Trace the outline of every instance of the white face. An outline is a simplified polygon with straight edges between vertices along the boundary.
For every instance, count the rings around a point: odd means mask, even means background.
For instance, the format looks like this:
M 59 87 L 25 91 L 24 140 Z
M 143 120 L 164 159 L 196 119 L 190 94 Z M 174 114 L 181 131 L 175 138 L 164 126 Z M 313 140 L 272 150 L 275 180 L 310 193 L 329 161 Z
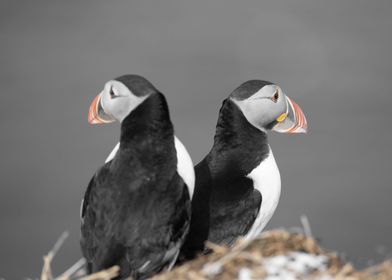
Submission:
M 115 80 L 111 80 L 105 84 L 104 88 L 100 94 L 100 100 L 102 108 L 105 114 L 120 122 L 121 122 L 138 106 L 149 96 L 137 96 L 129 90 L 130 89 L 120 82 Z
M 276 119 L 287 111 L 287 106 L 286 97 L 283 91 L 276 85 L 266 85 L 263 87 L 249 98 L 242 100 L 237 100 L 232 98 L 233 102 L 240 108 L 244 115 L 251 124 L 261 130 L 265 131 L 267 125 L 275 121 Z
M 282 133 L 307 133 L 307 123 L 306 118 L 299 105 L 287 96 L 279 86 L 272 84 L 264 86 L 253 94 L 245 99 L 241 100 L 231 97 L 231 99 L 241 110 L 248 121 L 250 123 L 257 128 L 263 131 L 270 129 Z

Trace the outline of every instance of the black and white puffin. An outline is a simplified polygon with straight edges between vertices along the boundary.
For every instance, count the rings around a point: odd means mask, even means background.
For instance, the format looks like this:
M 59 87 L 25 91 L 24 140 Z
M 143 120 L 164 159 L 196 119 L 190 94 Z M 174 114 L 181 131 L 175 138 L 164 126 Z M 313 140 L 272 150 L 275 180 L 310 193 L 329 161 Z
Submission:
M 186 259 L 194 256 L 195 252 L 203 250 L 203 242 L 207 240 L 213 243 L 231 245 L 238 237 L 242 236 L 246 239 L 251 239 L 259 234 L 271 218 L 277 206 L 281 190 L 280 174 L 267 138 L 267 131 L 272 130 L 283 133 L 303 133 L 307 131 L 307 121 L 301 109 L 293 100 L 286 96 L 280 87 L 270 82 L 259 80 L 251 80 L 244 83 L 234 90 L 227 99 L 223 101 L 217 124 L 213 147 L 207 155 L 195 168 L 196 180 L 194 196 L 192 202 L 192 216 L 190 232 L 181 251 L 181 257 Z
M 83 254 L 87 261 L 89 273 L 94 272 L 116 265 L 120 266 L 120 279 L 131 276 L 135 279 L 144 279 L 172 265 L 176 261 L 180 248 L 189 229 L 191 205 L 190 200 L 193 194 L 194 182 L 194 171 L 191 159 L 186 149 L 174 135 L 174 131 L 165 97 L 145 78 L 135 75 L 124 75 L 106 83 L 102 92 L 95 98 L 90 107 L 88 120 L 90 124 L 107 123 L 117 120 L 122 123 L 120 141 L 105 163 L 95 174 L 88 185 L 81 208 L 81 246 Z

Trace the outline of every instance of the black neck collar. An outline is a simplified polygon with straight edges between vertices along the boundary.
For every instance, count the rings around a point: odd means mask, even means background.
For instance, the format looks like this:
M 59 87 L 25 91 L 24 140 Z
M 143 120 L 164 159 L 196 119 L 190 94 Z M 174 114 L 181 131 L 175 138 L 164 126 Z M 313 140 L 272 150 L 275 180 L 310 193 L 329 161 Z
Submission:
M 121 126 L 120 149 L 134 150 L 146 148 L 152 144 L 157 146 L 157 148 L 167 140 L 173 141 L 174 130 L 170 119 L 168 107 L 165 97 L 160 93 L 154 93 L 145 100 L 122 121 Z
M 268 156 L 269 150 L 267 134 L 250 124 L 237 105 L 231 99 L 225 99 L 220 111 L 214 139 L 214 145 L 211 151 L 207 157 L 212 173 L 219 174 L 226 176 L 244 176 L 250 173 L 263 160 Z

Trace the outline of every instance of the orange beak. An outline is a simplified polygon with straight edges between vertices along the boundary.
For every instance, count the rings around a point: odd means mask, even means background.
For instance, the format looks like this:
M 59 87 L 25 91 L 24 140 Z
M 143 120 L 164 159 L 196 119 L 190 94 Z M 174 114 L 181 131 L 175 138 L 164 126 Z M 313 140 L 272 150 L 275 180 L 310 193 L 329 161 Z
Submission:
M 110 123 L 114 121 L 114 119 L 110 116 L 105 113 L 102 106 L 101 101 L 101 94 L 98 94 L 94 99 L 91 104 L 89 109 L 88 118 L 88 122 L 91 124 L 99 124 Z
M 287 108 L 286 112 L 277 118 L 278 123 L 272 128 L 276 131 L 283 133 L 306 133 L 308 129 L 307 121 L 305 116 L 302 110 L 299 105 L 290 98 L 286 96 L 286 100 Z

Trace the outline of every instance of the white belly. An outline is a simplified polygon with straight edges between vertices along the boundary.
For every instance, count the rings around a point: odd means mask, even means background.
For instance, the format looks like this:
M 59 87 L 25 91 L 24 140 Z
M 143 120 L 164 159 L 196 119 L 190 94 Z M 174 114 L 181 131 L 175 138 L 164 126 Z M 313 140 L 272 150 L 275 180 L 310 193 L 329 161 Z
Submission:
M 278 204 L 281 190 L 281 182 L 279 170 L 272 152 L 271 148 L 270 148 L 268 157 L 263 161 L 254 169 L 246 176 L 251 179 L 252 179 L 255 190 L 256 189 L 261 193 L 262 197 L 262 201 L 260 209 L 255 221 L 248 233 L 244 237 L 246 240 L 255 238 L 259 235 L 271 218 Z

